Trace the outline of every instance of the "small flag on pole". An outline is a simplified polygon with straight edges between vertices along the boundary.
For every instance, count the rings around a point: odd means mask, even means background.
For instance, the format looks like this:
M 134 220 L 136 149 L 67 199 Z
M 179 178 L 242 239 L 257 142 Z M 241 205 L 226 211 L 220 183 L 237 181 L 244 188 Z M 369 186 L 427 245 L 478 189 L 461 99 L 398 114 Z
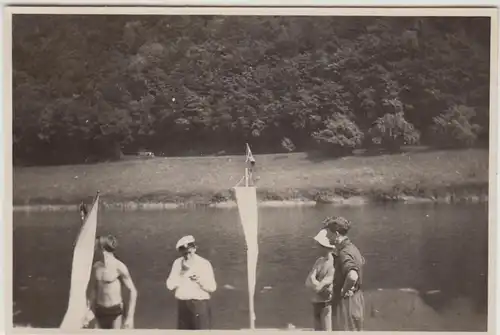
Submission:
M 250 164 L 254 165 L 255 163 L 255 159 L 247 142 L 246 147 L 246 163 L 250 162 Z

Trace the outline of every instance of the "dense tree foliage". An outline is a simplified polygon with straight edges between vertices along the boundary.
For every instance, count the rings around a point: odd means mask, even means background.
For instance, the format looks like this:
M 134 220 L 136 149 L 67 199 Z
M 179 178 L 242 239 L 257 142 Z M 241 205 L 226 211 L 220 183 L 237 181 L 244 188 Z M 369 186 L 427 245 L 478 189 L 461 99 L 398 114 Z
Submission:
M 135 151 L 142 148 L 167 155 L 207 154 L 241 152 L 245 142 L 250 142 L 256 153 L 319 149 L 335 154 L 347 154 L 354 148 L 378 146 L 395 149 L 404 144 L 422 143 L 430 145 L 469 146 L 488 142 L 489 104 L 489 18 L 345 17 L 159 16 L 97 16 L 15 15 L 13 22 L 13 131 L 14 159 L 17 164 L 52 164 L 86 162 L 119 158 L 123 151 Z

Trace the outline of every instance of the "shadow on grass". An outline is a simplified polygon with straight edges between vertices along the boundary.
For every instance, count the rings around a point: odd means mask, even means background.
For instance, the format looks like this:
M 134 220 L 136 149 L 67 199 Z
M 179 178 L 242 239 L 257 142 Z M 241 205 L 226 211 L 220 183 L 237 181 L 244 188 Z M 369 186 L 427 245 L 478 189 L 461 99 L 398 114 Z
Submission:
M 423 302 L 434 310 L 441 313 L 445 312 L 451 306 L 458 301 L 463 300 L 467 301 L 472 311 L 476 313 L 487 313 L 488 303 L 487 283 L 484 283 L 475 294 L 459 292 L 459 291 L 451 289 L 446 289 L 439 291 L 419 291 L 419 295 Z
M 365 329 L 373 331 L 392 331 L 396 330 L 403 331 L 486 331 L 486 314 L 474 307 L 474 302 L 461 295 L 451 295 L 441 292 L 422 292 L 410 289 L 383 289 L 366 291 L 365 296 L 366 310 Z
M 348 157 L 373 157 L 385 155 L 393 155 L 413 153 L 419 153 L 440 151 L 440 149 L 426 146 L 407 146 L 396 149 L 387 149 L 378 147 L 366 149 L 356 149 L 351 152 L 337 152 L 313 151 L 307 152 L 307 159 L 314 163 L 319 163 L 327 161 L 332 161 Z
M 352 154 L 346 154 L 342 155 L 338 154 L 336 155 L 334 154 L 321 151 L 310 151 L 306 153 L 306 158 L 311 162 L 315 163 L 319 163 L 327 161 L 332 161 L 340 159 L 344 157 L 352 156 Z

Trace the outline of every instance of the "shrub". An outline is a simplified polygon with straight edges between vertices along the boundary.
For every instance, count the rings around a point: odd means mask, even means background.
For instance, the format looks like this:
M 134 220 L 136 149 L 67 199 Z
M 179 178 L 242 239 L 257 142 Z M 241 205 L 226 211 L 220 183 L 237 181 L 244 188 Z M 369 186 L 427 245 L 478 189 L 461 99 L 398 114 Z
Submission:
M 473 118 L 476 116 L 476 112 L 474 108 L 463 105 L 453 105 L 440 115 L 433 118 L 434 125 L 430 127 L 434 135 L 434 139 L 440 146 L 447 147 L 469 147 L 475 144 L 482 129 L 479 125 L 472 122 Z
M 404 118 L 404 112 L 398 112 L 396 113 L 387 113 L 383 116 L 377 119 L 372 127 L 369 131 L 373 143 L 377 144 L 392 150 L 399 150 L 402 145 L 410 145 L 417 144 L 420 139 L 420 133 L 415 127 Z
M 289 138 L 285 137 L 284 137 L 281 142 L 281 144 L 282 148 L 289 152 L 293 152 L 296 148 L 294 144 Z
M 312 137 L 320 146 L 324 150 L 339 155 L 347 154 L 362 143 L 363 138 L 363 134 L 356 124 L 345 115 L 336 112 L 332 117 L 324 121 L 323 124 L 324 128 L 318 131 L 312 133 Z

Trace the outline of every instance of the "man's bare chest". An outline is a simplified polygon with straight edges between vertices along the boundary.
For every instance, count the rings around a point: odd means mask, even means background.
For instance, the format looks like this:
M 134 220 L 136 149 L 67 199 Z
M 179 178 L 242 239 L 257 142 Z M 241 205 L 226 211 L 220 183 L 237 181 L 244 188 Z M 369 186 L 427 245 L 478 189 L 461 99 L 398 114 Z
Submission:
M 110 266 L 97 265 L 95 271 L 95 279 L 100 282 L 103 283 L 110 284 L 118 280 L 119 278 L 119 274 L 118 270 L 116 266 L 108 265 Z

